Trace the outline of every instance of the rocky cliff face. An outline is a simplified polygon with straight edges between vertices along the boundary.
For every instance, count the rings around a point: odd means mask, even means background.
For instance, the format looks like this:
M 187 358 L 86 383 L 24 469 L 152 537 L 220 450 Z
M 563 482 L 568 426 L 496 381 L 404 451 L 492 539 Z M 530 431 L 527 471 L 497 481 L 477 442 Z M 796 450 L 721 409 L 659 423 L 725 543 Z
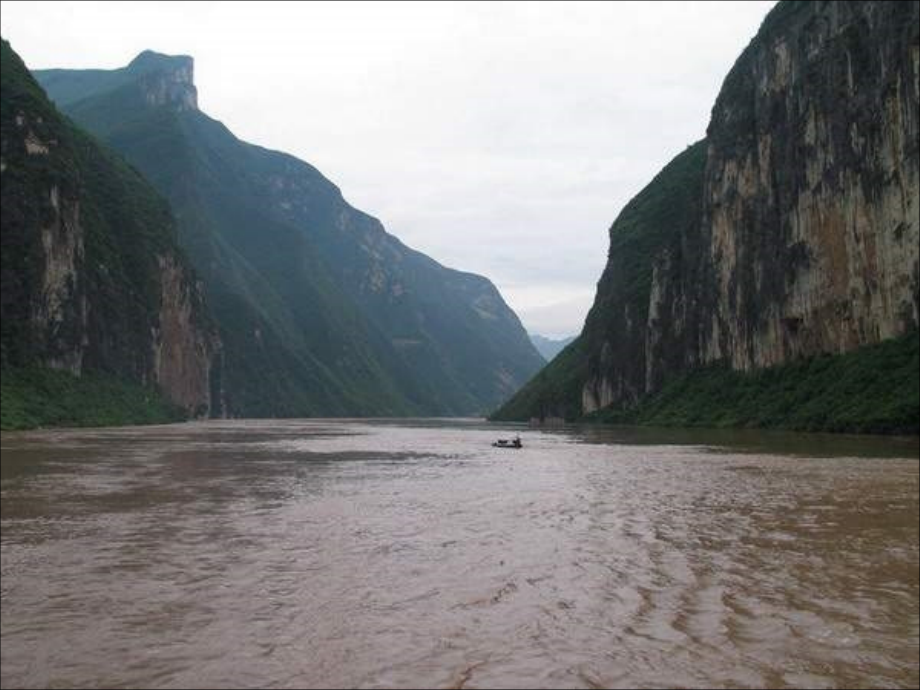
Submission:
M 726 362 L 739 371 L 765 367 L 820 353 L 841 353 L 905 333 L 918 324 L 918 215 L 920 211 L 918 180 L 918 33 L 920 29 L 920 2 L 783 2 L 776 6 L 727 76 L 714 107 L 698 167 L 691 171 L 682 153 L 623 212 L 611 229 L 611 254 L 581 340 L 583 367 L 569 366 L 564 375 L 581 381 L 581 400 L 558 400 L 532 389 L 524 398 L 543 401 L 530 414 L 562 409 L 570 416 L 608 406 L 629 406 L 679 372 L 713 362 Z M 667 207 L 679 209 L 678 215 L 666 218 Z
M 598 295 L 580 339 L 586 358 L 579 402 L 567 404 L 565 415 L 588 413 L 612 404 L 631 405 L 656 386 L 663 373 L 684 367 L 685 353 L 693 351 L 696 310 L 703 302 L 711 300 L 702 287 L 699 274 L 701 201 L 706 153 L 705 140 L 690 147 L 671 162 L 625 208 L 610 229 L 611 244 L 607 266 L 598 284 Z M 674 287 L 674 278 L 679 278 L 678 289 Z
M 212 386 L 211 373 L 215 361 L 219 363 L 220 343 L 200 321 L 204 310 L 201 285 L 190 280 L 187 267 L 178 262 L 175 254 L 157 256 L 160 279 L 160 297 L 156 323 L 152 329 L 152 379 L 165 391 L 171 400 L 196 416 L 219 416 L 223 408 L 220 398 L 220 388 Z M 212 389 L 216 397 L 212 401 Z
M 72 338 L 72 334 L 85 331 L 87 320 L 87 303 L 80 286 L 84 257 L 84 234 L 79 221 L 79 199 L 60 199 L 59 187 L 53 185 L 48 192 L 53 213 L 47 225 L 41 228 L 41 246 L 44 260 L 43 265 L 40 296 L 33 303 L 32 321 L 38 333 L 44 333 L 47 340 L 47 363 L 53 368 L 66 369 L 78 375 L 81 371 L 86 342 L 84 337 Z
M 920 198 L 918 179 L 918 2 L 830 2 L 781 5 L 729 74 L 713 110 L 704 185 L 703 218 L 716 302 L 698 316 L 707 324 L 698 356 L 703 363 L 727 358 L 735 369 L 762 367 L 821 352 L 842 352 L 900 334 L 918 321 L 918 262 Z
M 124 70 L 130 74 L 137 75 L 136 83 L 143 93 L 144 102 L 152 106 L 166 106 L 179 112 L 197 109 L 197 89 L 194 83 L 194 62 L 191 56 L 168 56 L 147 50 L 138 55 Z
M 199 290 L 175 248 L 175 226 L 167 206 L 136 173 L 58 115 L 7 43 L 3 44 L 2 176 L 3 290 L 3 366 L 39 364 L 80 374 L 85 370 L 106 371 L 136 382 L 158 385 L 167 398 L 191 414 L 203 415 L 211 411 L 211 365 L 220 345 L 209 324 Z

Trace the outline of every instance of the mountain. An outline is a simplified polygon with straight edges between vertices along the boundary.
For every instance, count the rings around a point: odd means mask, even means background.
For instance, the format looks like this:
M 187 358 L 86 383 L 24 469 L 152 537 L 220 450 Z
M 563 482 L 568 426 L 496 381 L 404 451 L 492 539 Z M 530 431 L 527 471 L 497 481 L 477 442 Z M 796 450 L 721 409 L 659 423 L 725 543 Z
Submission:
M 685 422 L 759 424 L 840 430 L 916 430 L 918 420 L 916 345 L 920 275 L 918 268 L 918 42 L 920 2 L 781 2 L 767 15 L 759 31 L 731 69 L 715 102 L 706 138 L 680 154 L 625 207 L 611 227 L 609 261 L 598 284 L 596 300 L 579 338 L 494 415 L 501 419 L 592 414 L 630 420 L 629 409 L 649 409 L 654 399 L 664 420 L 664 389 L 671 412 L 699 392 L 692 387 L 714 380 L 741 386 L 755 376 L 758 389 L 781 409 L 768 420 L 753 413 L 748 418 L 726 417 L 722 405 L 681 416 Z M 832 383 L 841 386 L 830 409 L 818 410 L 806 419 L 795 416 Z M 800 387 L 791 372 L 817 377 Z M 787 396 L 764 392 L 772 385 L 786 386 Z M 847 380 L 826 381 L 827 371 L 836 371 Z M 880 409 L 891 411 L 891 419 L 875 419 Z M 860 414 L 875 421 L 863 424 Z
M 7 42 L 2 40 L 2 93 L 0 97 L 0 167 L 2 178 L 2 300 L 0 316 L 0 358 L 3 367 L 4 421 L 9 408 L 22 408 L 24 424 L 82 421 L 79 408 L 87 410 L 95 401 L 80 397 L 86 390 L 115 392 L 160 406 L 160 394 L 186 414 L 205 416 L 219 403 L 220 342 L 208 316 L 198 282 L 178 247 L 175 221 L 166 202 L 132 167 L 59 114 Z M 69 390 L 77 415 L 51 420 L 24 400 L 47 402 L 62 385 Z M 35 389 L 40 381 L 47 394 Z M 48 369 L 67 374 L 50 375 Z
M 552 339 L 536 334 L 529 334 L 531 341 L 544 359 L 548 362 L 555 358 L 563 349 L 575 339 L 575 336 L 559 339 Z
M 42 70 L 34 75 L 67 114 L 125 156 L 171 203 L 177 215 L 180 242 L 200 275 L 222 339 L 225 365 L 224 387 L 228 414 L 235 416 L 474 414 L 491 409 L 524 383 L 543 364 L 514 313 L 507 307 L 496 288 L 483 277 L 446 268 L 388 234 L 376 219 L 348 205 L 338 188 L 310 165 L 291 156 L 240 141 L 227 128 L 198 110 L 192 58 L 145 52 L 120 70 Z

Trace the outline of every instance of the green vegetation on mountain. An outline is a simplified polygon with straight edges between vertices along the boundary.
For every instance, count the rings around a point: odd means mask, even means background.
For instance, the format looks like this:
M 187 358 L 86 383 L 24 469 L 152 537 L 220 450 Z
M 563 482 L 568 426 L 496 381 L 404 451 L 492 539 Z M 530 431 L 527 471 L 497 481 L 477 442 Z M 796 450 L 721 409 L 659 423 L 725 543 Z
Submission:
M 584 342 L 580 336 L 570 344 L 509 400 L 489 417 L 492 421 L 527 421 L 532 418 L 543 420 L 550 418 L 560 418 L 571 421 L 578 419 L 581 415 L 581 389 L 584 381 L 587 377 L 587 359 L 584 349 Z
M 605 360 L 619 361 L 644 347 L 644 323 L 647 318 L 654 256 L 677 241 L 686 224 L 693 221 L 698 211 L 706 149 L 704 140 L 689 147 L 674 159 L 625 206 L 609 230 L 610 244 L 607 267 L 599 281 L 596 300 L 587 318 L 582 334 L 491 416 L 496 420 L 522 420 L 532 418 L 559 417 L 572 420 L 582 415 L 582 389 L 585 382 L 607 363 L 594 355 L 601 352 L 605 341 L 613 344 L 613 351 L 608 347 Z M 644 362 L 638 360 L 628 369 L 638 389 L 645 375 Z
M 163 289 L 160 260 L 167 256 L 181 264 L 174 221 L 168 205 L 133 168 L 58 113 L 5 39 L 0 56 L 3 89 L 0 95 L 0 139 L 2 143 L 2 260 L 0 307 L 0 355 L 4 395 L 3 425 L 20 427 L 31 424 L 133 421 L 175 419 L 175 408 L 151 387 L 156 375 L 153 331 L 159 328 Z M 50 366 L 82 373 L 81 377 L 41 369 Z M 123 402 L 123 416 L 118 416 L 119 401 Z M 48 407 L 44 414 L 40 409 L 42 400 Z M 205 314 L 192 314 L 206 322 Z
M 920 434 L 920 340 L 915 332 L 841 355 L 823 355 L 779 366 L 747 372 L 734 371 L 717 365 L 691 371 L 668 383 L 662 390 L 643 399 L 639 405 L 627 410 L 604 409 L 587 416 L 587 421 L 663 426 L 713 427 L 758 427 L 805 431 Z
M 490 410 L 543 364 L 517 319 L 491 283 L 481 277 L 448 269 L 399 243 L 375 219 L 347 205 L 338 189 L 313 167 L 290 156 L 242 142 L 225 127 L 192 106 L 191 61 L 146 52 L 125 69 L 111 72 L 55 70 L 35 73 L 51 95 L 78 122 L 118 150 L 170 200 L 178 219 L 180 240 L 202 278 L 210 306 L 220 329 L 225 364 L 223 384 L 229 414 L 236 416 L 470 414 Z M 73 85 L 78 84 L 89 96 L 80 100 Z M 156 82 L 159 59 L 163 83 Z
M 159 392 L 108 374 L 97 372 L 88 372 L 78 377 L 70 373 L 36 366 L 4 370 L 0 379 L 0 429 L 14 430 L 53 426 L 110 426 L 132 424 L 154 424 L 180 421 L 186 418 L 185 411 L 167 401 Z
M 586 322 L 586 332 L 596 339 L 603 338 L 613 325 L 609 320 L 610 312 L 628 311 L 631 321 L 644 322 L 648 316 L 654 258 L 663 250 L 667 249 L 680 239 L 682 231 L 696 222 L 696 217 L 699 212 L 706 155 L 706 140 L 700 140 L 673 158 L 622 210 L 609 230 L 610 243 L 607 265 L 598 286 L 598 299 L 593 306 Z

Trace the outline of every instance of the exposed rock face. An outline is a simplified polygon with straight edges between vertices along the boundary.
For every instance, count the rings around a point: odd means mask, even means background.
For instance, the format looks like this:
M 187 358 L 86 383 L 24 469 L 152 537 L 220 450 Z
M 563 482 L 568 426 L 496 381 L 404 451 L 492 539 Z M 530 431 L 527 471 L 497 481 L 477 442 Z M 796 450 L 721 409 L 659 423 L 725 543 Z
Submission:
M 65 182 L 63 194 L 60 181 L 36 185 L 31 191 L 37 195 L 36 204 L 44 212 L 36 218 L 38 242 L 33 244 L 41 255 L 40 280 L 36 286 L 34 299 L 27 305 L 29 330 L 39 333 L 45 342 L 45 357 L 49 366 L 79 374 L 82 368 L 84 342 L 80 339 L 73 343 L 70 334 L 86 324 L 86 305 L 78 290 L 79 272 L 84 256 L 84 236 L 79 217 L 79 201 Z M 58 141 L 50 136 L 50 129 L 43 117 L 19 109 L 12 119 L 3 139 L 2 172 L 8 171 L 8 161 L 22 161 L 24 168 L 31 164 L 43 165 L 58 146 Z
M 197 90 L 194 84 L 194 62 L 191 56 L 169 56 L 149 51 L 144 51 L 128 65 L 127 70 L 141 75 L 137 82 L 142 91 L 145 102 L 152 106 L 167 106 L 179 112 L 190 110 L 197 110 Z
M 920 209 L 918 170 L 918 2 L 831 2 L 780 4 L 729 73 L 714 109 L 709 130 L 700 224 L 682 235 L 683 246 L 699 247 L 699 257 L 676 265 L 669 251 L 657 256 L 650 300 L 646 360 L 646 390 L 654 390 L 672 370 L 726 359 L 736 370 L 763 367 L 822 352 L 840 353 L 903 333 L 918 322 L 918 216 Z
M 86 346 L 87 305 L 85 280 L 82 271 L 85 259 L 85 232 L 81 223 L 79 193 L 74 180 L 67 176 L 28 174 L 34 170 L 54 170 L 60 159 L 69 157 L 69 146 L 60 144 L 53 123 L 40 113 L 31 111 L 25 104 L 17 103 L 16 113 L 4 112 L 2 137 L 4 273 L 3 279 L 4 363 L 16 363 L 33 354 L 50 367 L 81 374 Z M 3 85 L 14 92 L 17 84 Z M 17 268 L 25 275 L 13 275 Z M 17 290 L 24 282 L 26 290 Z
M 727 359 L 738 369 L 762 367 L 821 352 L 842 352 L 900 334 L 918 320 L 917 286 L 920 200 L 918 181 L 918 2 L 832 2 L 782 6 L 733 68 L 714 107 L 709 136 L 702 227 L 709 233 L 708 248 L 717 299 L 714 309 L 704 309 L 699 317 L 712 327 L 703 332 L 700 361 Z
M 168 398 L 191 414 L 204 415 L 212 411 L 212 384 L 212 361 L 219 360 L 220 344 L 208 320 L 199 289 L 177 251 L 174 222 L 164 201 L 135 172 L 65 120 L 54 109 L 10 47 L 3 42 L 2 185 L 3 290 L 2 299 L 2 358 L 4 366 L 44 365 L 78 374 L 90 370 L 109 372 L 135 382 L 156 384 Z
M 920 2 L 783 2 L 776 6 L 727 76 L 713 110 L 699 165 L 688 165 L 690 151 L 681 154 L 626 207 L 612 227 L 610 257 L 580 341 L 583 363 L 548 369 L 545 380 L 567 379 L 573 386 L 541 385 L 518 397 L 541 402 L 530 414 L 577 416 L 609 405 L 628 406 L 681 371 L 721 360 L 740 370 L 764 367 L 820 353 L 840 353 L 902 334 L 918 325 L 920 194 L 918 186 L 918 71 L 920 64 Z M 545 390 L 580 387 L 581 400 L 555 398 Z M 667 208 L 680 211 L 668 219 Z
M 84 258 L 84 233 L 79 221 L 79 200 L 75 198 L 61 199 L 58 185 L 52 185 L 48 194 L 52 214 L 47 224 L 41 228 L 41 246 L 44 260 L 40 293 L 33 303 L 32 320 L 38 332 L 46 338 L 47 364 L 53 368 L 65 369 L 77 375 L 81 373 L 86 337 L 72 338 L 75 332 L 85 333 L 87 318 L 87 303 L 82 289 L 78 289 Z
M 745 371 L 820 353 L 841 353 L 903 333 L 918 323 L 918 216 L 920 209 L 918 173 L 918 2 L 830 2 L 780 4 L 729 73 L 714 107 L 710 125 L 700 224 L 682 235 L 682 245 L 698 249 L 696 259 L 675 265 L 668 252 L 656 256 L 646 354 L 646 390 L 655 390 L 671 371 L 721 360 Z
M 218 400 L 212 401 L 210 376 L 213 358 L 219 345 L 215 338 L 200 322 L 203 309 L 201 286 L 190 281 L 187 268 L 178 263 L 174 255 L 167 254 L 157 258 L 160 269 L 160 301 L 157 324 L 152 330 L 153 380 L 164 390 L 172 401 L 197 416 L 219 415 L 222 408 Z

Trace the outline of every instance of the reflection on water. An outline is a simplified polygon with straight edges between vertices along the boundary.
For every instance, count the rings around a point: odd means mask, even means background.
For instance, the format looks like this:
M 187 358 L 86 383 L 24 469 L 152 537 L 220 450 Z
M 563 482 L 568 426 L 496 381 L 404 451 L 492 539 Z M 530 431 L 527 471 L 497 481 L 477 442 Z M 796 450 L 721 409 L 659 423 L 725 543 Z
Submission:
M 508 430 L 480 423 L 438 420 L 376 422 L 319 420 L 282 422 L 219 422 L 144 428 L 4 434 L 2 438 L 2 626 L 2 686 L 267 687 L 686 687 L 913 687 L 918 685 L 918 440 L 780 434 L 589 428 L 544 432 L 520 428 L 524 450 L 495 449 L 489 443 Z

